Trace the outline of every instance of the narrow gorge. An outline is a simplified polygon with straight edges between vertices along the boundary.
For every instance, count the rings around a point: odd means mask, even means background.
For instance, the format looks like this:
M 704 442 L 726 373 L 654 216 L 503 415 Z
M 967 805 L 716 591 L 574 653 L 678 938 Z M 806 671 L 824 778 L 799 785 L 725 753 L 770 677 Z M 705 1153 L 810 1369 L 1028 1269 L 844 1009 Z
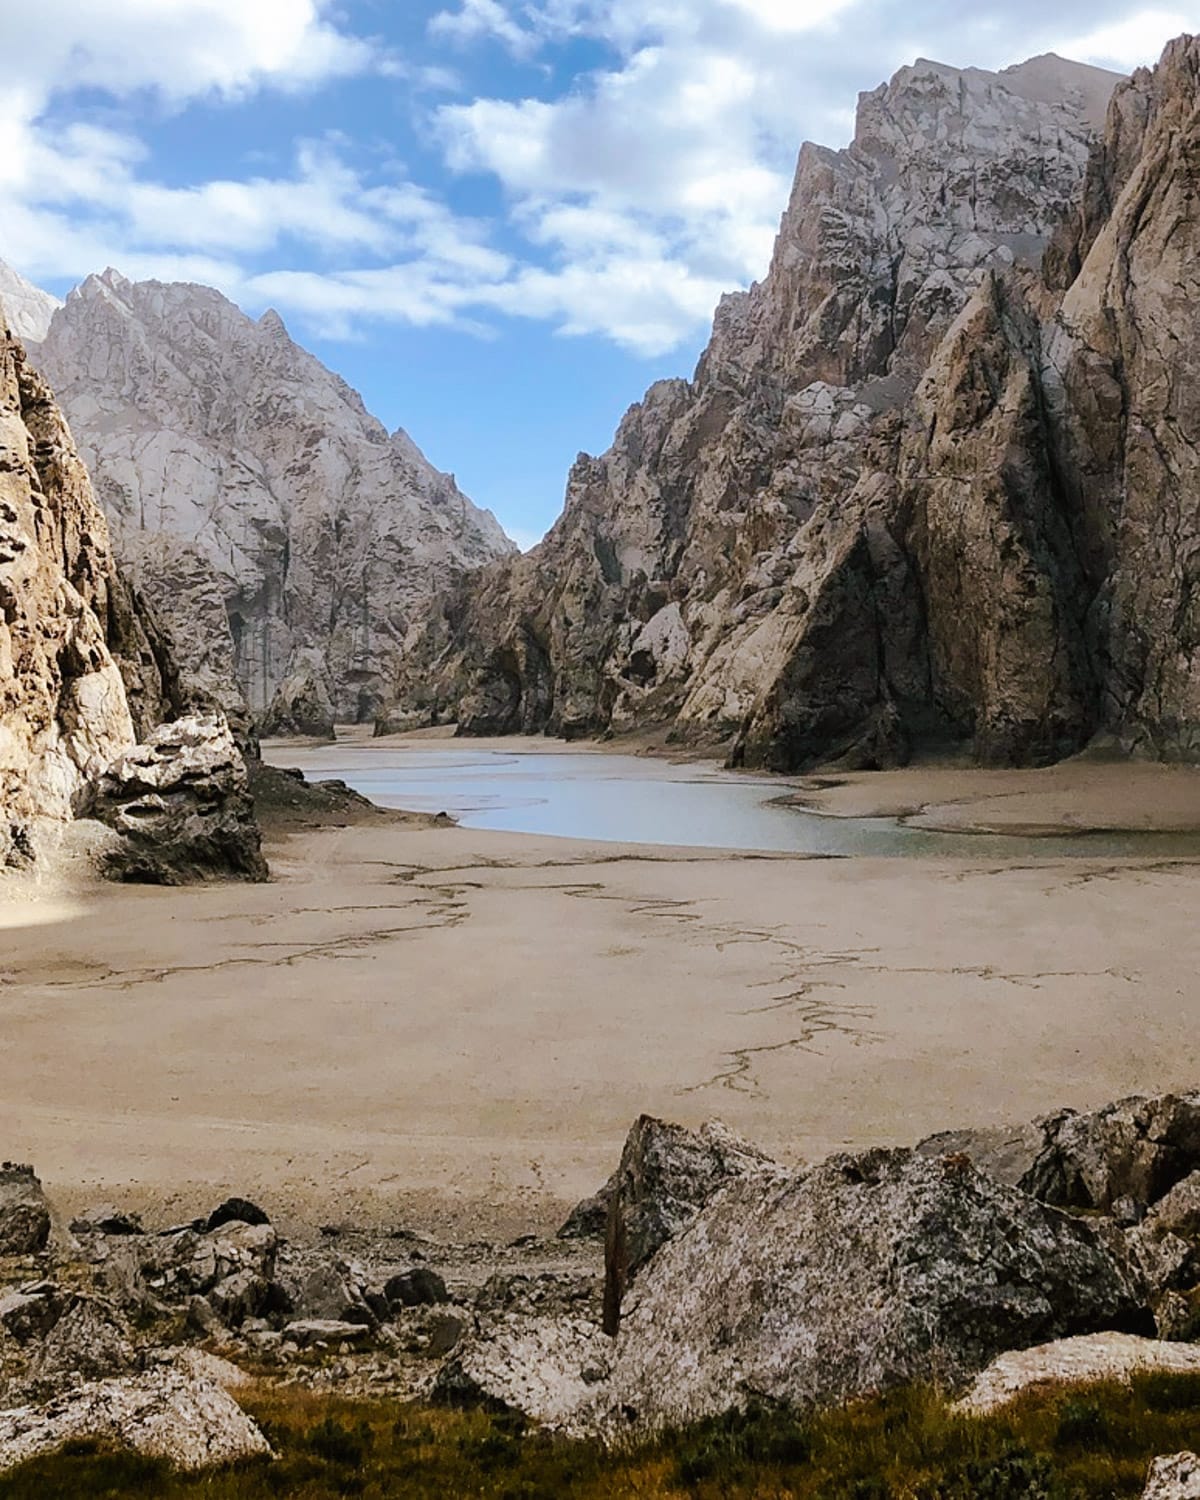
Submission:
M 1042 764 L 1076 752 L 1099 735 L 1142 755 L 1193 760 L 1200 749 L 1200 666 L 1195 592 L 1198 459 L 1192 344 L 1176 334 L 1189 324 L 1199 222 L 1192 190 L 1200 43 L 1185 37 L 1130 81 L 1048 55 L 996 74 L 920 61 L 860 101 L 854 143 L 844 152 L 805 145 L 767 280 L 723 301 L 694 380 L 659 383 L 627 415 L 608 454 L 575 464 L 562 518 L 534 554 L 493 564 L 452 590 L 405 664 L 385 720 L 389 728 L 455 719 L 464 734 L 546 731 L 573 737 L 660 726 L 674 742 L 723 747 L 734 763 L 792 771 L 825 761 L 866 768 L 902 764 L 915 749 L 966 747 L 987 764 Z

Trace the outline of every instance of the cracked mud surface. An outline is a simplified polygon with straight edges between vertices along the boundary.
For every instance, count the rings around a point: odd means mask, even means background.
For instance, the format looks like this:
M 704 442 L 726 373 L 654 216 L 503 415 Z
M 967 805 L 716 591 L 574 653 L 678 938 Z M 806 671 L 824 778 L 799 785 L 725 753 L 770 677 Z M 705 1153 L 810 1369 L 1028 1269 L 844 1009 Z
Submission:
M 604 1180 L 631 1119 L 644 1110 L 694 1124 L 714 1114 L 786 1159 L 1032 1116 L 1043 1109 L 1196 1083 L 1197 866 L 1183 861 L 974 862 L 819 859 L 630 849 L 453 829 L 366 826 L 298 834 L 273 848 L 273 885 L 165 891 L 107 887 L 76 893 L 82 912 L 59 924 L 9 927 L 0 978 L 0 1134 L 5 1156 L 32 1160 L 68 1210 L 118 1196 L 184 1218 L 233 1191 L 262 1199 L 276 1217 L 300 1226 L 354 1220 L 471 1237 L 553 1227 L 563 1209 Z

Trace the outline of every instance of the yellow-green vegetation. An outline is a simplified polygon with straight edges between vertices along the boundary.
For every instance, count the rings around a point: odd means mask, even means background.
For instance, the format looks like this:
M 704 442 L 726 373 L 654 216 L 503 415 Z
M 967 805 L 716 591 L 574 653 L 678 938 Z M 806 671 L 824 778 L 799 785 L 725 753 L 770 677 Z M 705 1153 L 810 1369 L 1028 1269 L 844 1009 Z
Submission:
M 704 1424 L 648 1446 L 616 1453 L 539 1434 L 512 1416 L 455 1413 L 381 1402 L 360 1402 L 264 1387 L 246 1400 L 280 1457 L 201 1476 L 175 1476 L 162 1464 L 78 1446 L 0 1477 L 0 1500 L 100 1500 L 153 1497 L 169 1500 L 327 1500 L 345 1496 L 415 1500 L 602 1500 L 692 1497 L 703 1500 L 1015 1500 L 1091 1500 L 1140 1495 L 1150 1458 L 1200 1444 L 1200 1376 L 1146 1375 L 1127 1387 L 1114 1384 L 1035 1393 L 991 1417 L 971 1419 L 955 1416 L 937 1394 L 922 1390 L 901 1392 L 806 1421 L 775 1412 L 758 1411 Z

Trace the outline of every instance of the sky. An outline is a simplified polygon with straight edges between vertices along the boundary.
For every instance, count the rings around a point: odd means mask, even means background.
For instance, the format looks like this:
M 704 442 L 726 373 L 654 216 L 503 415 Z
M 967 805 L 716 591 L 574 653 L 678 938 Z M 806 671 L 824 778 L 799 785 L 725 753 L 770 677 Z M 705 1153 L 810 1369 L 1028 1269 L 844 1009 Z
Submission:
M 57 294 L 110 264 L 129 276 L 216 285 L 252 315 L 276 307 L 294 336 L 353 384 L 389 428 L 401 426 L 523 545 L 532 544 L 559 514 L 567 470 L 579 451 L 603 452 L 622 413 L 656 378 L 691 374 L 719 296 L 764 274 L 802 139 L 840 147 L 852 137 L 855 98 L 919 56 L 995 69 L 1048 50 L 1124 71 L 1154 61 L 1170 37 L 1200 27 L 1200 0 L 1055 0 L 480 0 L 0 0 L 0 258 Z

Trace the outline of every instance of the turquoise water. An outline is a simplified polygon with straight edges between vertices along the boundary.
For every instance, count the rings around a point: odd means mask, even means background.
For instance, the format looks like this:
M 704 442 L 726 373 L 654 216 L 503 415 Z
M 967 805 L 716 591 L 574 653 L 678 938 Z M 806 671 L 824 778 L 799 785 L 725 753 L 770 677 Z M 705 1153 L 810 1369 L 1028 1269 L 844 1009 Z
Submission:
M 300 764 L 309 779 L 339 778 L 381 805 L 413 811 L 450 814 L 465 827 L 597 841 L 827 855 L 947 855 L 986 858 L 1200 854 L 1200 839 L 1193 835 L 1096 834 L 1048 837 L 949 834 L 911 828 L 892 818 L 831 818 L 776 803 L 789 789 L 786 781 L 732 775 L 715 770 L 605 753 L 508 752 L 500 750 L 344 747 L 334 746 L 278 752 L 279 763 Z

